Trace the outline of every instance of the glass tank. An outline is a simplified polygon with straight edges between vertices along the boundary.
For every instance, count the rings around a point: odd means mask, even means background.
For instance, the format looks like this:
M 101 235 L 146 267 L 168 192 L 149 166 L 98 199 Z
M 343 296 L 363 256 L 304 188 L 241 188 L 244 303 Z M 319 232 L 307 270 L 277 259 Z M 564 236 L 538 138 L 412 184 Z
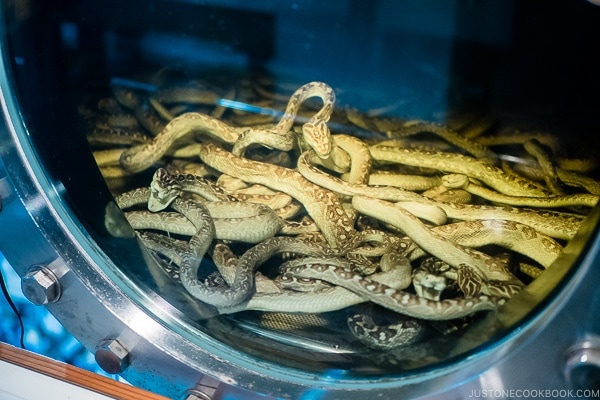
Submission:
M 198 346 L 223 346 L 244 359 L 294 370 L 364 379 L 411 376 L 441 368 L 499 344 L 544 307 L 571 271 L 597 222 L 592 211 L 599 200 L 597 98 L 599 61 L 591 56 L 600 28 L 600 9 L 585 1 L 426 1 L 167 1 L 9 1 L 4 3 L 5 52 L 30 140 L 62 200 L 66 202 L 107 257 L 105 273 L 151 315 Z

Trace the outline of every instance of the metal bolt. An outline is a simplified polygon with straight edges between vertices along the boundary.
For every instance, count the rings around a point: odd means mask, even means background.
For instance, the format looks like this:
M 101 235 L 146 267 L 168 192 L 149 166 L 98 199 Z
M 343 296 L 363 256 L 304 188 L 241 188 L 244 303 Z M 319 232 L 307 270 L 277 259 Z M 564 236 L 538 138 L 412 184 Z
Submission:
M 129 364 L 129 351 L 124 347 L 115 339 L 107 339 L 100 342 L 96 348 L 95 353 L 95 357 L 96 361 L 101 368 L 107 372 L 113 374 L 117 374 L 123 372 Z
M 188 393 L 184 399 L 185 400 L 213 400 L 213 398 L 207 394 L 204 393 L 196 390 L 195 390 L 188 392 Z
M 187 390 L 183 399 L 184 400 L 213 400 L 216 392 L 219 386 L 219 381 L 216 380 L 208 376 L 203 376 L 194 388 L 195 389 Z
M 578 343 L 567 351 L 563 368 L 563 374 L 572 387 L 578 389 L 596 389 L 600 388 L 598 383 L 600 378 L 600 337 L 595 336 L 591 336 Z
M 61 286 L 58 278 L 49 268 L 42 266 L 33 266 L 21 280 L 21 286 L 23 293 L 29 301 L 37 305 L 42 305 L 57 302 L 61 295 Z

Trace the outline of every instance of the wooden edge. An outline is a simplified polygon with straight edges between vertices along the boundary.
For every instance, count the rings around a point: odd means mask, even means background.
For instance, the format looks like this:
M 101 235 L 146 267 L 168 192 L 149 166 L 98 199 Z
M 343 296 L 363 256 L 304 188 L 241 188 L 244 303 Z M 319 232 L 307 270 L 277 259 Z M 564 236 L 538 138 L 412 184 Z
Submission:
M 120 400 L 168 400 L 167 398 L 144 390 L 77 367 L 25 350 L 0 342 L 0 359 L 7 362 L 80 387 Z

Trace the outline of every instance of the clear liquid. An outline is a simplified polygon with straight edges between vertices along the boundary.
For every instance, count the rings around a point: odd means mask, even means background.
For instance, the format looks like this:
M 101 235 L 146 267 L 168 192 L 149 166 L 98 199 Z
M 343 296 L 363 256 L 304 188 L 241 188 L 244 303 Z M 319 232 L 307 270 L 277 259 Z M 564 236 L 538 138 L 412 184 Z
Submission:
M 419 338 L 412 344 L 384 350 L 367 345 L 352 334 L 347 324 L 347 319 L 358 313 L 370 314 L 381 326 L 408 318 L 367 301 L 344 309 L 314 314 L 267 312 L 250 310 L 224 315 L 188 295 L 179 280 L 177 264 L 169 255 L 151 251 L 157 262 L 148 266 L 153 271 L 149 276 L 163 275 L 156 282 L 146 283 L 182 312 L 181 317 L 195 322 L 197 329 L 226 344 L 258 358 L 296 368 L 318 371 L 340 369 L 359 375 L 406 372 L 431 367 L 468 353 L 505 328 L 496 326 L 494 312 L 480 312 L 460 318 L 441 321 L 416 318 L 422 329 Z M 114 80 L 112 89 L 121 95 L 100 97 L 85 93 L 80 111 L 88 127 L 87 135 L 93 151 L 122 150 L 150 141 L 164 129 L 170 118 L 192 112 L 208 115 L 231 126 L 270 130 L 281 119 L 290 95 L 302 84 L 266 76 L 247 77 L 239 74 L 220 74 L 216 78 L 210 73 L 200 74 L 194 80 L 166 79 L 162 76 L 158 83 L 150 76 Z M 541 188 L 548 189 L 535 159 L 524 151 L 521 136 L 529 134 L 541 143 L 540 147 L 549 154 L 555 168 L 568 162 L 564 146 L 554 133 L 536 130 L 523 131 L 525 125 L 504 115 L 470 110 L 458 111 L 438 113 L 436 121 L 421 119 L 421 122 L 432 122 L 471 143 L 486 143 L 495 158 L 490 161 L 512 173 L 519 174 Z M 402 109 L 393 104 L 376 110 L 355 110 L 341 95 L 327 125 L 332 135 L 349 134 L 370 145 L 386 142 L 400 148 L 470 155 L 468 150 L 450 142 L 428 129 L 415 133 L 405 134 L 417 120 L 401 117 Z M 163 167 L 173 172 L 202 175 L 216 183 L 220 173 L 205 167 L 197 155 L 173 156 L 175 149 L 210 140 L 198 133 L 175 143 L 167 154 L 146 171 L 132 174 L 121 168 L 118 161 L 100 167 L 114 196 L 132 189 L 149 185 L 155 168 Z M 478 249 L 499 260 L 525 287 L 536 278 L 520 269 L 521 262 L 531 265 L 534 273 L 545 274 L 544 268 L 529 257 L 498 245 L 491 244 Z M 303 147 L 297 146 L 289 151 L 271 150 L 260 145 L 248 149 L 245 157 L 294 169 Z M 370 173 L 401 173 L 438 179 L 448 172 L 427 167 L 374 162 Z M 299 132 L 302 125 L 318 112 L 323 103 L 309 98 L 301 107 L 293 129 Z M 257 270 L 268 279 L 275 279 L 279 273 L 278 268 L 287 258 L 274 255 Z M 355 229 L 367 229 L 360 224 L 369 224 L 396 237 L 404 237 L 403 233 L 382 223 L 365 220 L 356 219 Z M 447 279 L 447 288 L 441 293 L 441 299 L 465 297 L 455 280 Z M 208 255 L 200 269 L 200 281 L 219 273 Z M 590 208 L 578 206 L 558 209 L 583 218 Z M 472 194 L 469 203 L 484 206 L 494 206 L 493 202 Z M 232 247 L 239 257 L 251 248 L 251 244 L 233 243 Z M 116 99 L 124 94 L 134 94 L 138 102 L 132 106 Z M 558 182 L 566 193 L 581 193 L 581 189 Z M 290 219 L 298 221 L 308 214 L 300 202 L 300 210 Z M 414 190 L 427 196 L 440 183 Z M 418 269 L 427 254 L 410 262 L 412 270 Z M 190 236 L 161 233 L 169 237 L 187 242 Z M 595 159 L 576 154 L 594 169 Z M 324 172 L 342 180 L 343 174 L 321 168 Z M 411 284 L 405 291 L 416 296 L 415 284 Z M 495 219 L 494 212 L 490 211 L 483 219 Z M 568 241 L 560 237 L 555 243 L 562 246 Z M 361 272 L 365 276 L 378 271 Z M 346 95 L 350 90 L 337 89 Z M 232 146 L 218 144 L 228 150 Z M 448 223 L 459 221 L 449 217 Z M 349 196 L 339 196 L 347 201 Z

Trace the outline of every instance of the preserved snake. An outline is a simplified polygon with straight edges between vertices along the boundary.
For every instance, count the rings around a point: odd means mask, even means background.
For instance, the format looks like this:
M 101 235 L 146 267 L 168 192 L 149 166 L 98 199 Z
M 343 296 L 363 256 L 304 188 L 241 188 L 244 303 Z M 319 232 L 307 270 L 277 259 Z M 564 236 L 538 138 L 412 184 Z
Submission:
M 105 177 L 141 179 L 147 170 L 154 171 L 154 179 L 120 191 L 116 202 L 149 250 L 170 260 L 177 273 L 174 278 L 196 301 L 214 306 L 221 315 L 256 310 L 272 313 L 324 313 L 370 302 L 403 316 L 398 322 L 378 326 L 373 315 L 354 313 L 346 319 L 352 334 L 369 348 L 383 350 L 416 342 L 421 336 L 424 321 L 457 319 L 510 306 L 509 299 L 519 293 L 532 278 L 524 276 L 496 255 L 488 255 L 485 249 L 495 245 L 527 259 L 543 273 L 561 254 L 564 243 L 573 237 L 586 217 L 580 208 L 596 206 L 600 183 L 578 171 L 565 170 L 566 163 L 553 156 L 559 145 L 548 135 L 530 136 L 519 142 L 543 173 L 539 182 L 500 167 L 492 147 L 502 140 L 468 134 L 465 129 L 424 121 L 388 120 L 378 124 L 375 117 L 363 123 L 360 112 L 335 113 L 336 91 L 321 81 L 301 85 L 289 96 L 283 112 L 263 116 L 260 124 L 235 125 L 243 119 L 218 104 L 220 96 L 202 89 L 163 89 L 147 100 L 115 87 L 114 94 L 124 109 L 108 101 L 97 114 L 104 125 L 97 125 L 88 135 L 95 157 Z M 331 118 L 365 128 L 376 127 L 381 139 L 363 139 L 335 131 Z M 436 149 L 405 148 L 403 139 L 431 132 L 445 142 Z M 206 256 L 213 260 L 218 272 L 202 281 L 198 268 Z M 190 103 L 208 110 L 179 113 L 172 103 Z M 277 276 L 266 276 L 261 267 L 268 262 L 280 262 Z M 280 100 L 261 89 L 255 94 L 267 104 Z M 187 167 L 202 170 L 202 177 L 185 172 Z M 429 189 L 440 192 L 432 198 L 422 195 Z M 313 97 L 321 103 L 316 108 L 308 105 Z M 435 264 L 420 261 L 435 255 Z M 441 298 L 453 287 L 452 298 Z M 234 99 L 235 90 L 222 90 Z

